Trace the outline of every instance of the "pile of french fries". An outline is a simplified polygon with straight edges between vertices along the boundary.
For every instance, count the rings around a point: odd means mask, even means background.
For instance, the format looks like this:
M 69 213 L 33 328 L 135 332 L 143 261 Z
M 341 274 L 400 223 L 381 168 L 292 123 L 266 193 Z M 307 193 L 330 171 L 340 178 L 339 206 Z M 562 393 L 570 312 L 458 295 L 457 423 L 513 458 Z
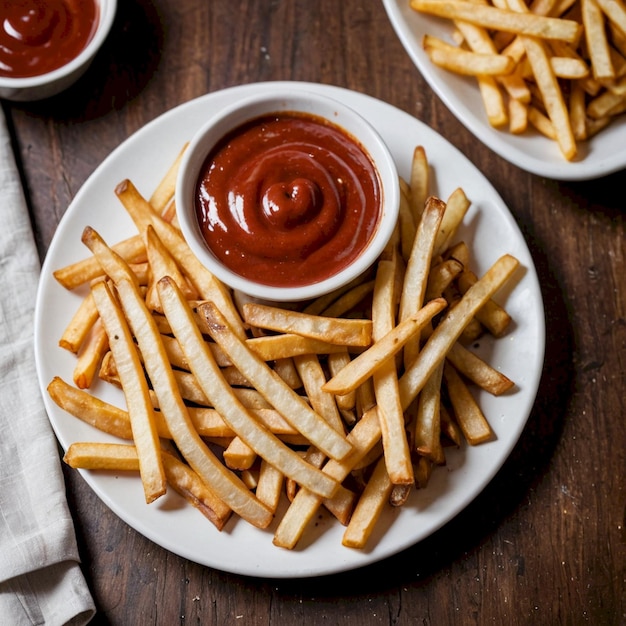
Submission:
M 484 332 L 499 337 L 506 333 L 511 317 L 492 297 L 514 274 L 519 261 L 503 254 L 481 278 L 472 273 L 471 242 L 455 242 L 455 235 L 471 203 L 459 187 L 445 202 L 428 194 L 430 170 L 424 148 L 415 148 L 409 180 L 401 180 L 402 201 L 395 235 L 369 274 L 337 291 L 309 302 L 280 307 L 256 302 L 220 283 L 192 254 L 178 228 L 173 197 L 181 153 L 149 199 L 144 198 L 130 180 L 122 181 L 114 191 L 137 227 L 137 235 L 111 245 L 87 225 L 81 239 L 92 255 L 53 273 L 66 289 L 90 286 L 58 344 L 77 355 L 72 383 L 55 376 L 47 392 L 60 408 L 112 436 L 112 442 L 74 442 L 63 458 L 73 468 L 138 472 L 147 504 L 155 501 L 171 488 L 183 496 L 221 530 L 233 513 L 258 528 L 266 529 L 281 510 L 285 511 L 275 528 L 274 545 L 293 549 L 321 506 L 345 526 L 342 544 L 363 549 L 384 508 L 405 505 L 412 489 L 426 488 L 433 468 L 446 464 L 446 446 L 477 445 L 495 436 L 470 389 L 472 383 L 497 396 L 511 389 L 514 383 L 466 347 Z M 92 388 L 98 385 L 115 385 L 124 391 L 125 407 L 114 406 L 100 399 Z
M 520 0 L 409 0 L 414 11 L 452 20 L 454 45 L 432 35 L 424 36 L 423 46 L 431 61 L 437 65 L 453 72 L 476 77 L 488 121 L 495 128 L 507 128 L 514 134 L 524 133 L 530 125 L 547 137 L 556 140 L 564 159 L 573 160 L 577 155 L 579 142 L 587 140 L 606 127 L 626 109 L 626 7 L 621 0 L 533 0 L 528 4 Z

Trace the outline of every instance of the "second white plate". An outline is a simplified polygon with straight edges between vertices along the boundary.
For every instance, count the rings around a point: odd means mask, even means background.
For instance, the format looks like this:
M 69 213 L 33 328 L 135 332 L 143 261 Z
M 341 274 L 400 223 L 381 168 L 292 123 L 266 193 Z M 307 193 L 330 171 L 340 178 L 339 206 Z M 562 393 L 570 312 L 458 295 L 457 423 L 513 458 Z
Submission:
M 432 534 L 473 500 L 501 467 L 521 434 L 534 402 L 542 368 L 544 348 L 544 323 L 541 293 L 531 256 L 515 221 L 489 182 L 460 152 L 426 126 L 392 106 L 364 95 L 329 86 L 300 85 L 337 98 L 356 109 L 376 126 L 394 155 L 401 175 L 408 178 L 413 149 L 418 144 L 425 146 L 433 171 L 433 192 L 444 198 L 461 185 L 473 203 L 459 236 L 469 242 L 475 256 L 475 270 L 481 274 L 503 253 L 515 254 L 522 266 L 514 284 L 498 296 L 516 321 L 507 337 L 498 341 L 481 340 L 481 350 L 491 363 L 513 379 L 517 386 L 512 393 L 496 398 L 481 393 L 478 398 L 496 433 L 496 440 L 480 446 L 449 450 L 447 467 L 436 469 L 427 489 L 415 491 L 406 507 L 385 513 L 366 551 L 355 551 L 341 546 L 343 527 L 325 515 L 309 529 L 295 551 L 282 550 L 272 545 L 273 526 L 263 532 L 239 520 L 232 520 L 221 533 L 173 492 L 146 506 L 138 476 L 83 471 L 84 478 L 109 508 L 136 530 L 164 548 L 193 561 L 225 571 L 262 577 L 305 577 L 353 569 L 390 556 Z M 36 309 L 35 345 L 38 375 L 50 420 L 64 450 L 74 441 L 107 441 L 112 439 L 59 409 L 49 398 L 45 388 L 56 374 L 70 383 L 76 357 L 59 348 L 57 342 L 85 292 L 69 293 L 56 282 L 51 271 L 88 255 L 79 239 L 85 226 L 91 225 L 111 244 L 137 232 L 114 194 L 114 187 L 125 178 L 130 178 L 147 197 L 181 148 L 210 115 L 239 98 L 261 91 L 272 92 L 275 82 L 242 86 L 211 94 L 185 104 L 161 116 L 128 139 L 102 163 L 78 193 L 60 223 L 43 265 Z M 103 383 L 94 386 L 96 395 L 123 407 L 122 393 Z
M 453 74 L 434 65 L 425 53 L 421 44 L 425 34 L 430 34 L 449 41 L 452 31 L 450 21 L 419 13 L 411 9 L 409 0 L 382 0 L 389 18 L 403 46 L 427 82 L 448 108 L 479 140 L 504 159 L 526 171 L 545 177 L 560 180 L 582 180 L 598 178 L 620 170 L 626 167 L 626 116 L 622 116 L 590 140 L 579 144 L 579 155 L 575 161 L 569 162 L 562 156 L 556 143 L 533 131 L 516 136 L 505 130 L 498 130 L 490 126 L 486 117 L 478 88 L 474 79 Z

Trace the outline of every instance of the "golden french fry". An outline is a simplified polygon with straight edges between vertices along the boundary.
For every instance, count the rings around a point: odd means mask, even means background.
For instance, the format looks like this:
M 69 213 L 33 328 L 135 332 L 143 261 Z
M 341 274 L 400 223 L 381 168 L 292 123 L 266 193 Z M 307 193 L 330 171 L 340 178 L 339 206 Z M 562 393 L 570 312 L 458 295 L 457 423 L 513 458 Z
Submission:
M 415 235 L 416 229 L 415 219 L 410 204 L 410 193 L 408 190 L 400 193 L 399 213 L 397 229 L 399 233 L 398 237 L 400 242 L 400 247 L 403 259 L 408 260 Z
M 73 468 L 100 470 L 133 471 L 140 471 L 139 457 L 136 446 L 131 444 L 105 443 L 77 442 L 70 445 L 63 458 L 64 462 Z
M 472 395 L 461 378 L 452 366 L 447 363 L 444 366 L 444 377 L 449 398 L 453 408 L 457 423 L 469 444 L 474 445 L 488 441 L 494 437 L 490 426 Z
M 556 57 L 554 56 L 549 59 L 552 69 L 556 77 L 574 80 L 578 80 L 587 77 L 589 73 L 589 68 L 582 59 L 565 57 Z
M 310 354 L 308 355 L 302 355 L 293 359 L 303 386 L 312 408 L 333 428 L 340 433 L 344 430 L 340 414 L 334 396 L 322 390 L 322 386 L 326 381 L 325 375 L 317 355 Z
M 121 309 L 117 303 L 106 282 L 98 282 L 92 286 L 92 293 L 104 327 L 109 338 L 110 347 L 115 359 L 122 386 L 125 394 L 131 423 L 133 438 L 138 451 L 140 463 L 140 473 L 144 488 L 146 502 L 150 503 L 165 493 L 166 489 L 165 475 L 161 459 L 159 443 L 147 381 L 129 328 Z
M 443 371 L 443 361 L 435 369 L 426 382 L 418 398 L 418 406 L 415 421 L 415 441 L 414 446 L 417 452 L 428 459 L 433 463 L 442 464 L 446 461 L 441 443 L 440 408 L 440 393 Z
M 160 311 L 160 305 L 156 291 L 156 282 L 164 276 L 168 276 L 175 280 L 184 294 L 187 300 L 196 300 L 199 296 L 198 292 L 183 275 L 176 262 L 167 249 L 160 240 L 153 227 L 150 224 L 146 229 L 145 233 L 146 249 L 151 270 L 152 280 L 146 295 L 146 302 L 149 309 Z
M 447 355 L 448 360 L 452 363 L 459 372 L 483 389 L 496 396 L 500 395 L 510 390 L 514 385 L 513 381 L 500 372 L 493 368 L 479 357 L 461 344 L 457 342 L 452 346 Z
M 278 506 L 284 482 L 284 477 L 282 473 L 268 462 L 262 459 L 260 465 L 259 476 L 256 488 L 256 497 L 267 506 L 271 511 L 275 512 Z
M 98 317 L 98 312 L 91 294 L 88 294 L 82 301 L 63 333 L 59 341 L 59 346 L 73 353 L 78 353 L 90 330 Z
M 448 198 L 445 204 L 445 208 L 436 237 L 433 251 L 433 255 L 440 255 L 449 247 L 470 207 L 471 203 L 462 188 L 456 188 Z
M 357 504 L 342 539 L 342 545 L 357 549 L 364 548 L 387 502 L 394 486 L 388 476 L 384 458 L 381 458 L 377 463 L 364 491 Z
M 423 146 L 415 146 L 413 154 L 411 164 L 409 183 L 409 202 L 414 224 L 417 225 L 423 211 L 428 195 L 430 175 L 430 170 L 426 152 Z
M 175 192 L 176 181 L 181 162 L 189 143 L 185 143 L 161 180 L 150 197 L 149 202 L 157 214 L 162 214 L 168 205 L 172 202 Z
M 515 68 L 505 74 L 501 74 L 496 77 L 481 75 L 477 76 L 477 82 L 489 124 L 495 128 L 499 128 L 505 125 L 509 122 L 509 116 L 505 105 L 504 98 L 497 79 L 505 78 L 511 74 Z
M 354 287 L 349 291 L 344 294 L 323 311 L 321 315 L 328 317 L 339 317 L 349 312 L 363 300 L 367 296 L 373 291 L 374 281 L 366 281 Z
M 228 468 L 238 471 L 242 471 L 250 469 L 258 457 L 254 451 L 244 442 L 238 437 L 234 437 L 223 453 L 224 462 Z
M 530 105 L 527 110 L 528 121 L 533 127 L 549 139 L 556 140 L 557 136 L 554 126 L 549 118 L 542 112 L 534 106 Z
M 423 42 L 424 49 L 433 63 L 447 70 L 460 74 L 474 76 L 482 76 L 507 75 L 515 69 L 515 62 L 510 57 L 503 55 L 472 52 L 449 44 L 430 35 L 425 35 Z
M 76 417 L 102 431 L 123 439 L 132 439 L 132 432 L 128 412 L 103 401 L 96 397 L 82 390 L 75 388 L 57 376 L 48 385 L 47 390 L 51 398 L 58 406 Z
M 498 337 L 502 336 L 508 329 L 512 320 L 511 317 L 504 308 L 492 299 L 489 299 L 476 313 L 476 318 L 493 336 Z M 458 283 L 461 293 L 466 293 L 469 288 L 479 280 L 471 270 L 466 270 L 458 276 Z
M 330 343 L 322 340 L 314 339 L 295 334 L 281 334 L 275 335 L 261 336 L 247 339 L 246 343 L 252 351 L 264 361 L 272 361 L 304 355 L 314 354 L 327 355 L 336 352 L 345 352 L 345 347 Z
M 528 108 L 526 104 L 514 98 L 510 98 L 508 103 L 509 117 L 509 129 L 512 134 L 520 134 L 525 132 L 528 127 Z
M 411 7 L 418 11 L 455 20 L 461 20 L 487 28 L 547 39 L 560 39 L 570 42 L 575 42 L 580 38 L 582 28 L 576 21 L 541 16 L 528 13 L 524 14 L 519 14 L 514 11 L 476 4 L 472 2 L 460 0 L 411 0 Z
M 401 323 L 416 312 L 422 307 L 427 286 L 428 274 L 437 235 L 446 207 L 444 202 L 434 197 L 429 197 L 427 201 L 418 226 L 413 246 L 404 277 L 402 293 L 400 299 L 400 308 L 398 318 Z
M 293 333 L 343 346 L 365 347 L 371 345 L 371 320 L 361 319 L 331 318 L 319 315 L 306 314 L 255 303 L 248 303 L 243 306 L 243 316 L 245 323 L 258 327 L 285 333 Z
M 73 379 L 76 385 L 80 388 L 89 388 L 97 371 L 104 354 L 109 350 L 109 344 L 107 335 L 102 325 L 101 321 L 97 319 L 85 340 L 75 366 L 73 375 Z
M 393 484 L 413 484 L 414 480 L 411 458 L 406 431 L 403 411 L 400 400 L 395 360 L 391 359 L 380 365 L 373 375 L 373 383 L 380 421 L 385 462 L 389 478 Z M 397 298 L 395 277 L 398 261 L 396 253 L 391 260 L 381 260 L 378 265 L 372 308 L 372 317 L 375 341 L 382 340 L 396 325 L 396 304 Z
M 450 258 L 431 267 L 428 277 L 428 281 L 425 296 L 425 301 L 429 301 L 441 297 L 451 284 L 462 272 L 464 267 L 462 263 L 454 258 Z
M 199 478 L 189 467 L 167 452 L 161 451 L 162 459 L 168 484 L 196 508 L 221 531 L 231 514 L 230 508 L 221 501 Z M 122 471 L 139 471 L 139 458 L 135 445 L 122 444 L 78 442 L 71 444 L 64 456 L 64 462 L 74 468 Z
M 599 81 L 608 80 L 615 78 L 615 72 L 611 58 L 602 12 L 596 0 L 580 0 L 581 10 L 587 47 L 591 61 L 591 66 L 594 78 Z

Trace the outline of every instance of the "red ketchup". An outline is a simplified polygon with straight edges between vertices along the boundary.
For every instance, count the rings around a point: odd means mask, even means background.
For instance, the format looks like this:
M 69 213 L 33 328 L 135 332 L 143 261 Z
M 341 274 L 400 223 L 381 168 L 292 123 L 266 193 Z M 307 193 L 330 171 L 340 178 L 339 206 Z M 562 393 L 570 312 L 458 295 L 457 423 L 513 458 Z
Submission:
M 378 173 L 370 157 L 353 137 L 337 126 L 313 115 L 283 112 L 260 117 L 234 130 L 221 141 L 207 158 L 199 177 L 196 195 L 196 212 L 204 237 L 213 254 L 235 273 L 259 283 L 281 287 L 306 285 L 321 281 L 337 273 L 357 258 L 370 241 L 381 215 L 381 191 Z
M 52 71 L 61 67 L 80 54 L 92 37 L 96 29 L 99 17 L 99 10 L 95 0 L 0 0 L 0 76 L 18 78 L 38 76 Z

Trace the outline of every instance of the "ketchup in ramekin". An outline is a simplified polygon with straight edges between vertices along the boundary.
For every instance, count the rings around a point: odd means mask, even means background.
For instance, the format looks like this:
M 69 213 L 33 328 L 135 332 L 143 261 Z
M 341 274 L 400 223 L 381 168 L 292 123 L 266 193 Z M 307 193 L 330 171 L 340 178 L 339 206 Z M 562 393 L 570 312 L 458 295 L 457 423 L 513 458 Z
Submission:
M 256 282 L 282 287 L 295 287 L 321 281 L 337 273 L 354 261 L 368 244 L 377 226 L 381 212 L 381 185 L 376 167 L 362 146 L 343 129 L 327 120 L 308 113 L 282 111 L 258 117 L 235 129 L 219 142 L 208 156 L 200 175 L 196 195 L 196 209 L 203 236 L 214 255 L 235 273 Z
M 78 56 L 92 39 L 97 28 L 99 17 L 99 7 L 95 0 L 0 0 L 0 76 L 11 78 L 24 78 L 43 75 L 64 66 Z

